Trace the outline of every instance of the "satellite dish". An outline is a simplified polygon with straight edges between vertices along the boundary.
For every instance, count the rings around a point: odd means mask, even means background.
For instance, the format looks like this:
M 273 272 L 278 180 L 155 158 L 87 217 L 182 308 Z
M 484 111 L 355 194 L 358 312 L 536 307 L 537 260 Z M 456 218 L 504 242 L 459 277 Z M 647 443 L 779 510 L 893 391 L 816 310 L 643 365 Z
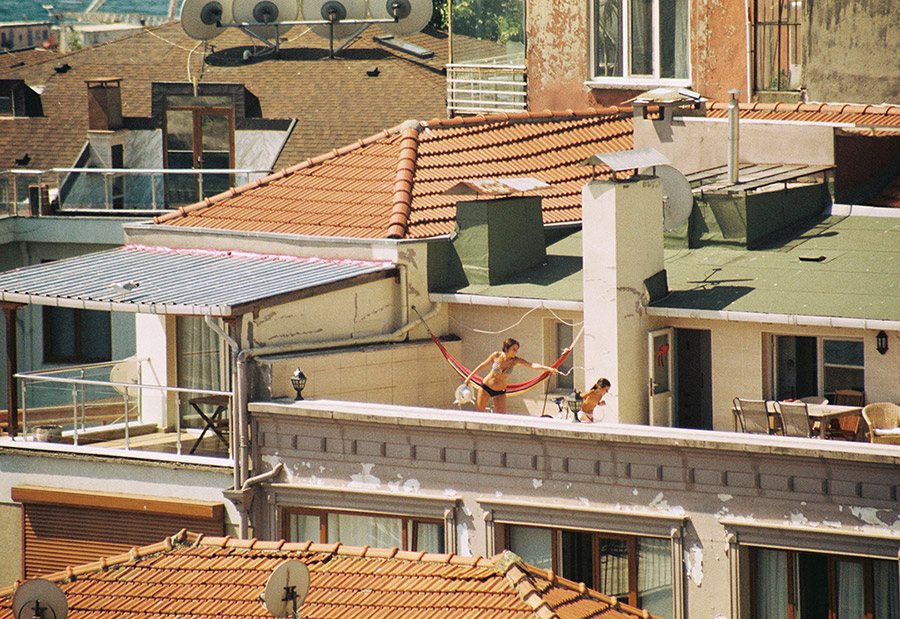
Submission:
M 296 617 L 297 608 L 302 604 L 308 594 L 310 583 L 310 575 L 307 566 L 299 560 L 290 560 L 281 564 L 272 572 L 267 581 L 263 596 L 263 601 L 268 612 L 275 617 Z
M 385 23 L 377 24 L 384 30 L 396 36 L 402 36 L 412 34 L 420 31 L 428 24 L 432 17 L 433 7 L 431 0 L 371 0 L 369 8 L 372 17 L 376 19 L 391 19 L 399 15 L 399 21 L 392 23 Z
M 12 600 L 13 619 L 66 619 L 68 607 L 65 595 L 56 584 L 47 580 L 38 578 L 26 581 L 17 588 Z
M 183 29 L 190 38 L 197 40 L 209 40 L 221 34 L 225 29 L 216 25 L 218 23 L 228 23 L 232 21 L 231 0 L 185 0 L 181 12 L 181 21 Z
M 677 169 L 668 165 L 659 165 L 641 170 L 641 174 L 651 174 L 660 178 L 662 183 L 663 201 L 663 226 L 666 231 L 671 231 L 683 225 L 689 218 L 693 205 L 693 195 L 689 180 Z
M 300 9 L 304 20 L 334 20 L 334 39 L 344 39 L 350 37 L 360 28 L 360 24 L 341 24 L 341 20 L 364 20 L 367 16 L 367 8 L 365 0 L 301 0 Z M 330 25 L 314 25 L 310 27 L 313 33 L 324 38 L 330 38 Z
M 295 21 L 298 16 L 298 3 L 294 0 L 234 0 L 233 11 L 234 21 L 240 23 L 269 23 L 273 24 L 286 21 Z M 277 29 L 273 26 L 257 26 L 247 27 L 251 31 L 262 38 L 269 39 L 274 37 Z

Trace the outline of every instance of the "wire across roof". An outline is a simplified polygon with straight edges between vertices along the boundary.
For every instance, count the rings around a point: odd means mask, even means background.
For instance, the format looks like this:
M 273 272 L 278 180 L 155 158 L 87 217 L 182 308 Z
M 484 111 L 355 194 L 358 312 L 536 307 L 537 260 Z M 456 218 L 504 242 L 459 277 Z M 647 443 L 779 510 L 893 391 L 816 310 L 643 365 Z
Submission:
M 337 285 L 352 285 L 388 276 L 395 267 L 391 262 L 336 260 L 258 254 L 234 251 L 178 249 L 128 245 L 120 248 L 22 268 L 0 274 L 0 301 L 121 312 L 186 315 L 232 316 L 244 313 L 256 307 L 275 304 L 314 294 L 316 290 Z

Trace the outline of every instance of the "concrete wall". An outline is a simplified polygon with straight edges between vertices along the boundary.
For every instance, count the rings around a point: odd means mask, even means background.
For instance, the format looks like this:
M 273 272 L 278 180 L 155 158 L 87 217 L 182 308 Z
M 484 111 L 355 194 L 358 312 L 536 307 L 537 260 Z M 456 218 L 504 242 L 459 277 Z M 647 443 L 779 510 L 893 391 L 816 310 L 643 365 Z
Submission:
M 843 0 L 816 0 L 808 12 L 809 22 L 804 30 L 805 82 L 809 99 L 813 101 L 857 102 L 877 104 L 897 101 L 897 94 L 900 90 L 900 69 L 894 60 L 900 53 L 900 34 L 896 26 L 896 17 L 900 4 L 897 0 L 874 0 L 867 2 L 847 2 Z
M 285 472 L 257 491 L 254 532 L 261 539 L 281 538 L 283 507 L 296 506 L 427 516 L 443 512 L 452 531 L 450 550 L 466 555 L 490 555 L 501 550 L 504 522 L 671 538 L 680 592 L 676 593 L 676 617 L 749 617 L 741 601 L 749 599 L 745 551 L 752 544 L 898 559 L 900 515 L 896 502 L 898 448 L 781 437 L 758 437 L 729 433 L 640 427 L 615 424 L 576 424 L 555 420 L 320 401 L 286 405 L 251 403 L 255 471 L 263 472 L 282 462 Z
M 680 116 L 673 119 L 668 114 L 665 120 L 655 121 L 634 117 L 634 134 L 635 148 L 654 148 L 667 157 L 673 165 L 685 174 L 728 164 L 728 128 L 726 119 L 710 119 Z M 824 125 L 744 120 L 739 124 L 739 162 L 744 163 L 831 165 L 835 163 L 834 128 Z

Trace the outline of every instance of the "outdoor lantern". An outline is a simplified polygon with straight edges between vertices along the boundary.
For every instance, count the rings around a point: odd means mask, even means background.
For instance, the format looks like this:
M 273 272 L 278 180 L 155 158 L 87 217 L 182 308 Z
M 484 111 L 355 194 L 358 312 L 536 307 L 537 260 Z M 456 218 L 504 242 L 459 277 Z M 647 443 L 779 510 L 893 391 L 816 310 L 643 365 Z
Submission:
M 295 401 L 304 399 L 301 393 L 306 386 L 307 378 L 300 368 L 297 368 L 293 373 L 291 377 L 291 384 L 297 395 Z
M 876 338 L 876 349 L 880 354 L 884 355 L 888 350 L 888 335 L 882 330 L 877 333 Z
M 577 416 L 577 414 L 581 409 L 582 404 L 583 400 L 580 394 L 576 390 L 566 398 L 566 403 L 568 408 L 570 412 Z

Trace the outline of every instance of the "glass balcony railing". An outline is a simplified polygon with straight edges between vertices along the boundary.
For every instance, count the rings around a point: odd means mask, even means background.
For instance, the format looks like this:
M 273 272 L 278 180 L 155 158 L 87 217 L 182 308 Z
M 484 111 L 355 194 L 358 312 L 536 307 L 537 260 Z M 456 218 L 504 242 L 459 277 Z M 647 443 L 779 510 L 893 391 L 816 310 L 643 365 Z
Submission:
M 143 383 L 143 379 L 154 375 L 147 360 L 131 358 L 119 361 L 15 374 L 21 382 L 22 403 L 19 440 L 75 446 L 88 446 L 130 451 L 146 451 L 231 458 L 231 425 L 232 393 L 223 391 L 163 386 Z
M 0 170 L 0 216 L 35 216 L 66 213 L 112 211 L 123 214 L 147 214 L 169 210 L 197 202 L 235 186 L 243 185 L 269 174 L 270 170 L 238 169 L 190 169 L 55 168 L 47 170 Z

